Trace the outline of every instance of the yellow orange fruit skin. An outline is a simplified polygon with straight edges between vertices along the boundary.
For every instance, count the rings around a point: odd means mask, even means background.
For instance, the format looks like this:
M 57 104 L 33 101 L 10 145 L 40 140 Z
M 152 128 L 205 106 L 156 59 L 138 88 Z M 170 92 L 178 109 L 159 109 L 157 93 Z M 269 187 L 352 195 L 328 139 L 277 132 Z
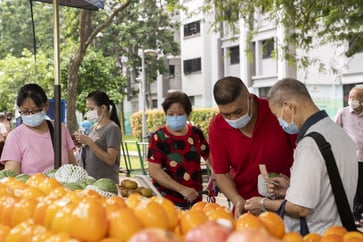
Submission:
M 192 229 L 208 221 L 208 219 L 207 217 L 203 212 L 195 210 L 188 210 L 183 213 L 182 213 L 179 221 L 180 229 L 181 234 L 184 235 Z
M 336 226 L 331 226 L 325 230 L 325 231 L 322 235 L 322 237 L 324 237 L 328 235 L 335 234 L 333 235 L 343 236 L 348 232 L 343 226 L 335 225 Z
M 168 215 L 167 214 L 163 207 L 158 203 L 152 200 L 144 200 L 143 202 L 142 200 L 134 210 L 135 213 L 138 218 L 144 226 L 145 227 L 151 227 L 164 229 L 168 229 L 169 227 Z
M 262 213 L 258 216 L 259 218 L 262 222 L 269 233 L 274 237 L 280 239 L 284 236 L 285 232 L 285 226 L 284 222 L 280 216 L 277 213 L 269 211 L 267 211 Z
M 73 237 L 80 240 L 89 241 L 98 241 L 106 236 L 108 230 L 108 226 L 107 213 L 101 202 L 95 199 L 90 198 L 86 198 L 81 201 L 72 211 L 72 223 L 69 234 Z
M 296 232 L 289 232 L 285 233 L 285 234 L 282 239 L 283 242 L 303 242 L 303 237 L 300 233 Z
M 353 238 L 357 238 L 363 241 L 363 234 L 362 232 L 354 231 L 351 231 L 347 232 L 345 235 L 344 233 L 343 240 L 346 242 L 346 241 L 351 239 Z
M 109 215 L 109 229 L 108 233 L 109 237 L 115 238 L 120 240 L 123 241 L 127 241 L 136 233 L 142 229 L 143 229 L 143 225 L 139 220 L 132 209 L 127 207 L 125 208 L 121 208 L 112 212 Z
M 259 217 L 254 215 L 250 213 L 245 213 L 238 217 L 235 223 L 235 229 L 238 231 L 244 229 L 251 229 L 266 230 L 263 223 L 259 218 Z
M 303 237 L 303 241 L 306 242 L 319 242 L 321 239 L 321 235 L 316 233 L 310 233 L 308 234 Z
M 151 200 L 156 202 L 161 205 L 164 209 L 167 215 L 169 224 L 169 229 L 172 230 L 177 226 L 178 222 L 178 213 L 176 208 L 172 201 L 168 199 L 161 196 L 153 196 L 155 197 L 151 197 Z
M 321 242 L 344 242 L 343 239 L 343 237 L 339 235 L 335 234 L 329 234 L 327 235 L 323 236 L 325 235 L 323 235 L 320 241 Z
M 5 226 L 7 225 L 0 224 L 0 241 L 5 241 L 5 240 L 11 229 L 11 227 L 9 226 Z

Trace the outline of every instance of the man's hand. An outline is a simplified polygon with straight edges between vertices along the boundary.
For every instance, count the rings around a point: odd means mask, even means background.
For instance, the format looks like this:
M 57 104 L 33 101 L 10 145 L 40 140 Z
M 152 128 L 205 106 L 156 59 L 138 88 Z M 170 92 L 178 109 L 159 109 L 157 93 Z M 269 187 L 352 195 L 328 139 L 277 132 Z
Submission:
M 267 182 L 267 185 L 268 191 L 271 195 L 272 197 L 279 198 L 284 198 L 286 194 L 286 191 L 289 186 L 290 179 L 289 178 L 289 177 L 283 174 L 280 174 L 280 176 L 276 177 L 269 178 Z
M 259 215 L 261 213 L 265 211 L 264 206 L 262 203 L 264 198 L 262 197 L 253 197 L 247 200 L 246 200 L 245 204 L 244 209 L 250 212 L 255 215 Z
M 234 210 L 234 218 L 236 219 L 243 213 L 245 205 L 245 201 L 242 197 L 236 201 L 233 202 Z

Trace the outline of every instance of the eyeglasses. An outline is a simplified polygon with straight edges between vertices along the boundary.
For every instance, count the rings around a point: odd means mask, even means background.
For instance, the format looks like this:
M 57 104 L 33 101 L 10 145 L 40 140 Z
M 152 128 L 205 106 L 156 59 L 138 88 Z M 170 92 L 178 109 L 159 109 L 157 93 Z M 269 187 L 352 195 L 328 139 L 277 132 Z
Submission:
M 40 113 L 43 109 L 36 109 L 32 110 L 27 110 L 21 111 L 22 110 L 17 111 L 22 115 L 26 115 L 24 116 L 31 115 L 32 115 Z

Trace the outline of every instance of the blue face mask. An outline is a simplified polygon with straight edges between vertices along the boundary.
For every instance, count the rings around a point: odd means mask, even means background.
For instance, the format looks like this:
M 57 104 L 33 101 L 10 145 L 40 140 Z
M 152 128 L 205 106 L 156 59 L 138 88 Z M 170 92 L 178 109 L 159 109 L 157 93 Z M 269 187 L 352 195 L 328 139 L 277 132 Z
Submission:
M 283 112 L 283 108 L 281 114 L 281 115 L 278 119 L 280 125 L 285 132 L 289 134 L 297 134 L 299 131 L 296 124 L 293 120 L 293 114 L 292 116 L 292 120 L 290 124 L 285 121 L 282 117 Z
M 186 124 L 187 119 L 187 115 L 173 116 L 167 115 L 166 118 L 166 122 L 167 126 L 169 126 L 172 130 L 177 131 L 181 131 L 179 130 L 183 129 Z
M 226 119 L 225 117 L 225 121 L 232 127 L 238 129 L 245 127 L 251 119 L 251 116 L 249 114 L 249 99 L 248 102 L 248 108 L 247 113 L 240 117 L 234 120 Z
M 42 112 L 30 115 L 22 115 L 21 117 L 24 124 L 30 127 L 35 127 L 40 125 L 46 117 L 46 115 L 45 111 L 40 111 Z

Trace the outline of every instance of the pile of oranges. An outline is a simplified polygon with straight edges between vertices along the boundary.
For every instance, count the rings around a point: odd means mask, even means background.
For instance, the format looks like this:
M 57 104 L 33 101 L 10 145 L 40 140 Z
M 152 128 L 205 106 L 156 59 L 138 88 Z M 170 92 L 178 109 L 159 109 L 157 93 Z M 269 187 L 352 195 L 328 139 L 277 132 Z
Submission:
M 219 223 L 223 220 L 223 225 L 238 233 L 248 233 L 256 239 L 260 233 L 269 241 L 301 242 L 299 241 L 316 242 L 363 242 L 363 235 L 357 232 L 347 232 L 343 227 L 337 226 L 330 227 L 323 235 L 311 233 L 304 237 L 294 232 L 286 233 L 283 220 L 276 214 L 272 212 L 265 212 L 258 216 L 247 213 L 235 220 L 230 210 L 216 203 L 209 203 L 202 201 L 195 204 L 189 210 L 183 211 L 174 206 L 170 200 L 162 197 L 145 198 L 139 194 L 132 194 L 125 199 L 118 196 L 106 198 L 91 190 L 87 191 L 81 190 L 72 191 L 65 188 L 56 180 L 41 174 L 35 174 L 25 182 L 20 181 L 13 177 L 3 178 L 0 182 L 0 242 L 31 241 L 39 242 L 44 241 L 50 242 L 55 241 L 59 242 L 68 241 L 76 242 L 81 241 L 118 242 L 129 241 L 132 237 L 146 229 L 155 228 L 172 234 L 173 241 L 184 241 L 188 233 L 199 226 L 211 221 Z

